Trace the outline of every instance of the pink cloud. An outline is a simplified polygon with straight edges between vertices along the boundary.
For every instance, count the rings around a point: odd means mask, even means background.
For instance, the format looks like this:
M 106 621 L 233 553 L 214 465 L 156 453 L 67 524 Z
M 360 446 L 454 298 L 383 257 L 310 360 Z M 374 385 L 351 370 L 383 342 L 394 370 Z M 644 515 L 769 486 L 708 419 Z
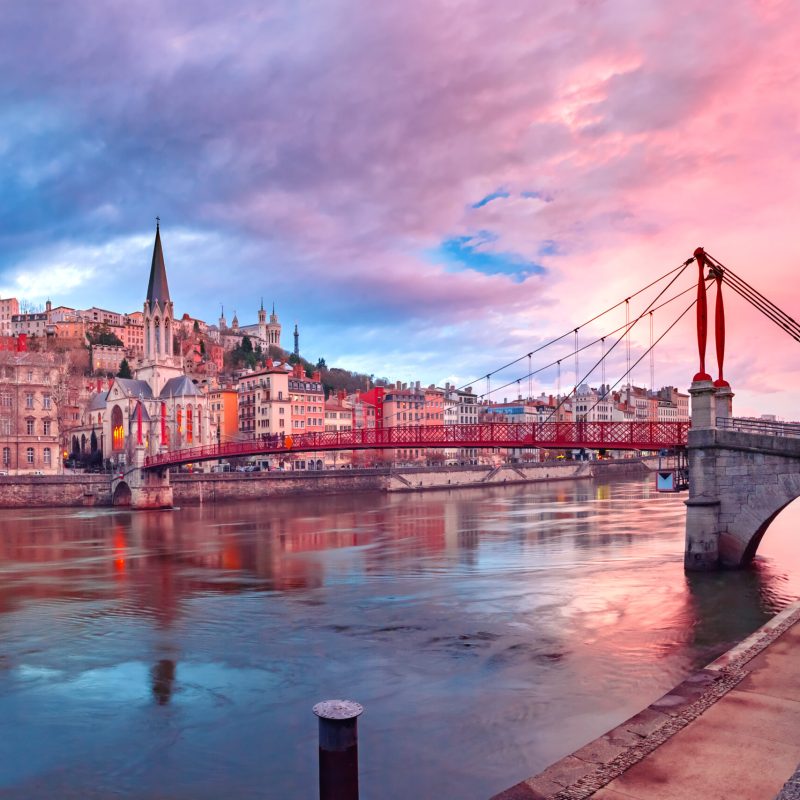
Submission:
M 342 1 L 312 7 L 288 2 L 178 5 L 139 3 L 135 11 L 79 3 L 47 11 L 48 26 L 33 25 L 44 12 L 14 10 L 0 36 L 0 72 L 18 77 L 0 85 L 8 109 L 34 102 L 49 109 L 60 126 L 58 148 L 73 166 L 57 183 L 44 181 L 28 198 L 29 207 L 97 224 L 92 212 L 111 200 L 121 212 L 111 226 L 135 225 L 161 211 L 188 227 L 217 230 L 249 254 L 261 248 L 261 262 L 232 253 L 215 296 L 257 281 L 313 299 L 321 352 L 336 325 L 345 341 L 365 310 L 385 309 L 384 342 L 392 341 L 403 324 L 428 331 L 474 323 L 448 336 L 427 338 L 438 347 L 423 357 L 429 381 L 481 360 L 481 371 L 528 346 L 506 330 L 530 331 L 534 343 L 610 304 L 684 259 L 701 243 L 791 312 L 799 307 L 794 239 L 800 182 L 793 164 L 798 155 L 796 53 L 800 44 L 800 10 L 791 2 L 572 2 L 553 4 L 411 1 L 401 4 Z M 798 376 L 785 370 L 796 345 L 731 299 L 730 376 L 745 408 L 759 409 L 758 385 L 776 387 L 760 410 L 791 414 Z M 443 241 L 490 231 L 487 248 L 542 264 L 548 273 L 516 284 L 507 276 L 443 268 L 433 256 Z M 687 322 L 660 356 L 661 382 L 686 385 L 696 366 L 691 324 Z M 41 160 L 28 137 L 9 146 L 12 163 Z M 475 209 L 476 202 L 502 187 L 509 195 Z M 51 236 L 65 236 L 65 222 Z

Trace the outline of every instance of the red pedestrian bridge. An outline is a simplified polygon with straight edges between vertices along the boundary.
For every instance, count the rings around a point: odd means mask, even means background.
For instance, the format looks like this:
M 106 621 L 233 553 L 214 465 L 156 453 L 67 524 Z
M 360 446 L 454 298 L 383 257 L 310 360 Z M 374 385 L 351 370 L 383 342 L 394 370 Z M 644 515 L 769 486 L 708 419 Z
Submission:
M 240 441 L 170 451 L 147 457 L 143 466 L 145 470 L 156 470 L 204 461 L 295 452 L 319 452 L 348 450 L 490 448 L 529 449 L 535 448 L 651 451 L 686 447 L 689 422 L 564 422 L 518 423 L 492 422 L 488 423 L 427 426 L 404 426 L 332 432 L 316 432 L 282 436 L 274 434 Z

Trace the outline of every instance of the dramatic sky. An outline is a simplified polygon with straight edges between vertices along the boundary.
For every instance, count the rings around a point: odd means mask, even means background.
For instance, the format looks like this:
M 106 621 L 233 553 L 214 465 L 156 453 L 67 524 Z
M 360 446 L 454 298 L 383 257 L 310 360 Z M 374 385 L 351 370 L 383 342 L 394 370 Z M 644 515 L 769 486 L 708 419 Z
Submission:
M 700 244 L 796 317 L 800 314 L 798 270 L 800 5 L 794 0 L 568 0 L 548 3 L 517 0 L 287 0 L 150 2 L 0 0 L 0 296 L 128 311 L 141 308 L 158 214 L 175 311 L 214 321 L 223 303 L 229 322 L 235 309 L 242 324 L 253 322 L 260 299 L 277 305 L 287 346 L 296 319 L 305 357 L 406 381 L 465 383 L 583 322 L 678 265 Z M 736 393 L 735 411 L 800 417 L 794 403 L 800 383 L 796 342 L 730 295 L 726 373 Z M 655 383 L 686 387 L 698 366 L 690 313 L 657 348 Z M 653 316 L 656 336 L 684 309 L 688 295 Z M 621 308 L 614 317 L 580 331 L 581 342 L 610 331 L 625 319 Z M 564 346 L 551 360 L 563 356 L 562 387 L 574 381 L 574 363 Z M 649 340 L 649 319 L 635 330 L 633 360 Z M 624 371 L 624 343 L 606 370 L 611 383 Z M 528 361 L 492 379 L 493 388 L 526 372 Z M 536 376 L 535 392 L 555 387 L 552 368 Z M 632 373 L 637 384 L 651 382 L 647 358 Z M 580 372 L 600 354 L 597 347 L 581 354 Z M 681 291 L 697 276 L 692 268 L 672 288 Z M 514 385 L 496 392 L 497 399 L 516 395 Z M 534 367 L 550 361 L 549 350 L 535 357 Z M 650 301 L 661 285 L 631 302 Z

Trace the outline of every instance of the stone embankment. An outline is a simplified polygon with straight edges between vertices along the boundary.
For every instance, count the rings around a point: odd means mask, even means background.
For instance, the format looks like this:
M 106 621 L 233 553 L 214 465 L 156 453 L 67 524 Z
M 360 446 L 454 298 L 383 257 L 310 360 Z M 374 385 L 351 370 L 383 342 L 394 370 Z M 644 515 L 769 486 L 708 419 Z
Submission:
M 111 506 L 111 483 L 108 475 L 100 474 L 75 474 L 73 475 L 41 476 L 0 476 L 0 508 L 62 507 Z
M 646 474 L 647 470 L 639 459 L 593 462 L 548 462 L 530 465 L 475 466 L 377 469 L 373 470 L 331 470 L 319 472 L 215 473 L 173 474 L 171 478 L 175 505 L 187 505 L 255 499 L 274 496 L 310 494 L 335 494 L 372 491 L 395 492 L 438 490 L 591 478 L 631 477 Z M 110 506 L 112 501 L 109 475 L 75 475 L 57 476 L 0 476 L 0 508 Z
M 713 800 L 774 800 L 794 800 L 800 782 L 800 686 L 796 657 L 800 644 L 800 602 L 784 610 L 748 638 L 633 717 L 537 774 L 494 796 L 494 800 L 674 800 L 678 798 Z

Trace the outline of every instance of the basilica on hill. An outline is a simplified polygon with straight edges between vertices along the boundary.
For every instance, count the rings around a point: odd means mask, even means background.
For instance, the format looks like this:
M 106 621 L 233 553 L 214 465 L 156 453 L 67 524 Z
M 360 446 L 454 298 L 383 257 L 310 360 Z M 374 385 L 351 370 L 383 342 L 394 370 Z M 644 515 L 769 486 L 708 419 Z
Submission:
M 185 373 L 181 357 L 175 355 L 174 340 L 177 326 L 169 290 L 159 228 L 157 223 L 148 287 L 143 309 L 144 333 L 144 354 L 131 379 L 117 377 L 110 380 L 106 391 L 100 386 L 89 402 L 78 434 L 97 443 L 105 459 L 111 459 L 115 464 L 131 463 L 134 448 L 141 443 L 147 455 L 211 443 L 214 437 L 208 399 Z
M 273 302 L 272 312 L 267 323 L 267 317 L 262 298 L 261 305 L 258 311 L 258 323 L 249 325 L 240 326 L 235 311 L 230 327 L 226 324 L 223 307 L 218 323 L 220 337 L 233 337 L 239 340 L 246 335 L 251 339 L 253 346 L 260 345 L 264 351 L 271 345 L 281 348 L 281 325 L 275 312 L 275 307 Z

